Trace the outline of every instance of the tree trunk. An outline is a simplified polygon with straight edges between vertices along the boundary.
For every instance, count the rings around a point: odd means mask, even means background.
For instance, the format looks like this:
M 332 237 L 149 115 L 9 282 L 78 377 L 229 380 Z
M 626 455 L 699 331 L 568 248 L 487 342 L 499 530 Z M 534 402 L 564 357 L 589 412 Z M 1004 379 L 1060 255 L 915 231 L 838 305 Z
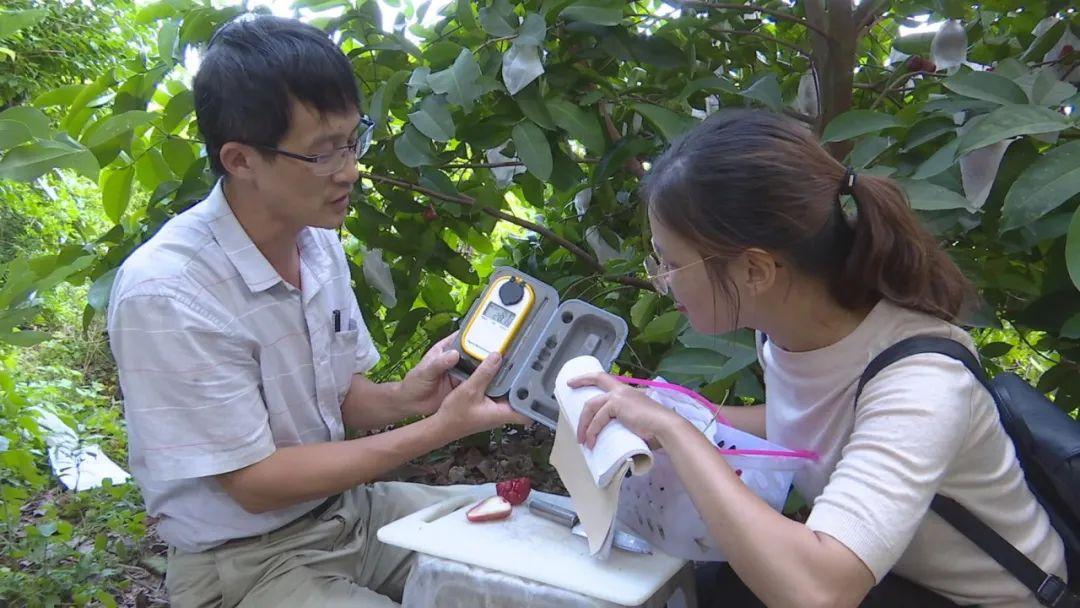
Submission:
M 827 33 L 827 37 L 811 31 L 813 62 L 815 66 L 819 98 L 819 115 L 816 129 L 819 136 L 832 119 L 850 109 L 852 104 L 853 76 L 858 29 L 851 0 L 807 0 L 805 7 L 808 21 Z M 826 144 L 830 152 L 836 159 L 842 159 L 850 151 L 852 144 L 846 141 Z

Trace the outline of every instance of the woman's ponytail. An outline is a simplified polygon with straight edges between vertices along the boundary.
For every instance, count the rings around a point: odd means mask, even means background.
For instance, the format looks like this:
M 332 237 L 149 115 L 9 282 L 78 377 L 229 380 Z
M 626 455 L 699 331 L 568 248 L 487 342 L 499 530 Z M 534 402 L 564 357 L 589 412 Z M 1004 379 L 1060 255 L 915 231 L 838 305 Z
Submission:
M 857 211 L 851 249 L 834 284 L 834 294 L 846 307 L 865 307 L 882 297 L 902 306 L 922 311 L 947 320 L 956 320 L 970 290 L 968 281 L 936 240 L 922 225 L 912 210 L 905 195 L 896 182 L 888 178 L 865 174 L 855 174 L 849 171 L 840 179 L 840 191 L 847 190 L 854 200 Z

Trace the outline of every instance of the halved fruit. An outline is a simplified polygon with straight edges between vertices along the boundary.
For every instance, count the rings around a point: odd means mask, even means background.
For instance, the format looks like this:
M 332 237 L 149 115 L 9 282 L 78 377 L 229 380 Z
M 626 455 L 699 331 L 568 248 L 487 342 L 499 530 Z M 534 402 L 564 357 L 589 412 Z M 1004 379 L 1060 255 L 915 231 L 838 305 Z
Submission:
M 481 501 L 471 508 L 466 514 L 467 519 L 471 522 L 481 522 L 498 520 L 503 519 L 509 516 L 512 510 L 512 505 L 504 498 L 500 496 L 492 496 Z
M 513 505 L 516 506 L 525 502 L 531 490 L 531 481 L 527 476 L 513 479 L 501 481 L 496 484 L 496 490 L 498 495 L 504 498 Z

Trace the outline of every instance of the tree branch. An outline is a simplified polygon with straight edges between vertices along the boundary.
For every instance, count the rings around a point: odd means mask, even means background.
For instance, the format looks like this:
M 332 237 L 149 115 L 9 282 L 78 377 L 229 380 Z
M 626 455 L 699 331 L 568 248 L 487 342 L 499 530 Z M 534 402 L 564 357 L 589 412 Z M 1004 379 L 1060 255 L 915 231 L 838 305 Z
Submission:
M 813 126 L 817 123 L 814 117 L 802 113 L 790 107 L 785 107 L 782 112 L 788 116 L 796 119 L 808 125 Z
M 785 12 L 775 9 L 749 4 L 727 3 L 719 3 L 700 0 L 663 0 L 664 3 L 677 8 L 693 8 L 711 10 L 728 10 L 751 13 L 756 12 L 767 14 L 777 19 L 794 23 L 815 31 L 827 39 L 828 33 L 823 29 L 805 20 Z
M 884 87 L 880 94 L 871 105 L 869 109 L 873 110 L 887 97 L 889 93 L 896 91 L 903 87 L 908 80 L 917 75 L 933 75 L 933 73 L 920 70 L 915 71 L 908 71 L 895 76 L 884 83 Z
M 861 33 L 870 28 L 872 25 L 883 13 L 882 9 L 887 5 L 887 0 L 864 0 L 856 9 L 854 15 L 854 20 L 857 32 Z
M 452 170 L 457 169 L 468 169 L 491 168 L 513 167 L 524 166 L 524 163 L 520 161 L 503 161 L 505 162 L 487 163 L 468 163 L 448 165 L 443 166 L 444 169 Z
M 751 36 L 766 40 L 786 47 L 805 56 L 812 59 L 811 51 L 775 37 L 751 30 L 728 30 L 720 28 L 716 26 L 712 26 L 709 30 L 722 34 L 729 34 Z
M 579 246 L 556 234 L 546 227 L 502 211 L 477 204 L 476 199 L 463 195 L 453 195 L 440 192 L 409 182 L 382 175 L 360 171 L 360 177 L 369 180 L 420 193 L 436 199 L 476 209 L 498 219 L 520 226 L 538 234 L 562 246 L 598 272 L 604 272 L 604 267 L 597 259 Z M 605 275 L 605 279 L 622 284 L 650 290 L 654 289 L 649 282 L 641 278 L 622 275 Z
M 471 169 L 494 168 L 524 166 L 526 165 L 521 161 L 504 161 L 495 163 L 466 163 L 445 165 L 441 168 L 450 170 L 463 169 Z M 576 159 L 572 162 L 583 164 L 595 164 L 601 162 L 597 159 L 593 158 L 584 158 L 580 159 Z
M 605 129 L 610 139 L 615 143 L 622 139 L 622 136 L 616 127 L 610 114 L 610 103 L 606 101 L 600 101 L 599 108 L 603 121 Z M 646 172 L 642 163 L 636 156 L 633 156 L 625 162 L 625 168 L 637 177 L 642 179 Z

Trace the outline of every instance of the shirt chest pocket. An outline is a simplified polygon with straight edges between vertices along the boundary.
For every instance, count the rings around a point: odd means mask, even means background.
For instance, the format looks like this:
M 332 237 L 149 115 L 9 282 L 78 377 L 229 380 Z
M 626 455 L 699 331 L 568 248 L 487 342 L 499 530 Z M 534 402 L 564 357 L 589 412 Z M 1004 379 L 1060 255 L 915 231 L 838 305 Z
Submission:
M 330 349 L 331 368 L 339 402 L 343 399 L 349 388 L 357 367 L 357 348 L 360 331 L 357 329 L 339 331 L 332 334 Z

